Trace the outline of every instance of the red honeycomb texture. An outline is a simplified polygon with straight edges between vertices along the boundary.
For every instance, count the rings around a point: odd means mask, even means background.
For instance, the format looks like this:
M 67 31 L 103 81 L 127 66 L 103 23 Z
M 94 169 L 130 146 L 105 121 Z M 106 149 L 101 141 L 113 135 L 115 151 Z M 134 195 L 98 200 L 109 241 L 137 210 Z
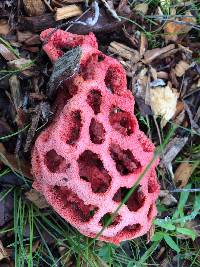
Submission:
M 66 220 L 86 236 L 95 237 L 102 228 L 106 218 L 110 217 L 117 208 L 123 198 L 136 181 L 154 155 L 154 146 L 148 138 L 139 129 L 137 120 L 133 112 L 134 104 L 134 99 L 131 91 L 127 90 L 126 75 L 124 70 L 118 61 L 105 55 L 98 50 L 96 38 L 92 33 L 85 36 L 73 34 L 59 30 L 50 35 L 52 28 L 41 33 L 42 40 L 48 37 L 48 42 L 42 47 L 54 63 L 63 54 L 62 49 L 80 46 L 82 50 L 79 73 L 70 81 L 66 81 L 64 87 L 66 93 L 59 93 L 56 103 L 58 110 L 51 125 L 38 136 L 32 154 L 32 171 L 35 177 L 34 187 L 42 193 L 53 208 Z M 135 238 L 144 234 L 148 231 L 156 214 L 155 202 L 159 192 L 155 168 L 159 162 L 155 162 L 127 202 L 121 208 L 111 225 L 107 227 L 98 239 L 117 244 L 124 240 Z

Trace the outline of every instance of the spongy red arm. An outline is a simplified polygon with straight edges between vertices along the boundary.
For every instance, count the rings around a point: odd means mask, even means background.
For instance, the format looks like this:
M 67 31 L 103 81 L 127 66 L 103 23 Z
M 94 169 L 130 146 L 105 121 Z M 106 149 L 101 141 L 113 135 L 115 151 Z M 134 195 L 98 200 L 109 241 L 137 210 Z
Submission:
M 42 32 L 40 36 L 41 40 L 44 42 L 43 49 L 47 54 L 53 63 L 54 62 L 59 58 L 59 57 L 63 55 L 62 47 L 63 48 L 71 48 L 79 46 L 86 44 L 92 47 L 97 48 L 97 44 L 95 36 L 92 34 L 86 35 L 86 36 L 74 34 L 60 30 L 54 31 L 55 30 L 51 28 Z

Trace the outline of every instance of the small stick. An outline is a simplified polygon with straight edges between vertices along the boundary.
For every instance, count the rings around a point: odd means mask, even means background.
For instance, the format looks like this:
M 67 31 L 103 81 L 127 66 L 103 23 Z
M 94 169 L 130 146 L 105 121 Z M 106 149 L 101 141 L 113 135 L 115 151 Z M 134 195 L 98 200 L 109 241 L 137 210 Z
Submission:
M 119 17 L 114 9 L 112 9 L 106 1 L 107 0 L 101 0 L 104 4 L 105 6 L 114 18 L 115 18 L 119 21 L 121 21 L 121 18 Z
M 192 189 L 183 188 L 181 189 L 177 189 L 169 190 L 170 193 L 187 192 L 192 192 L 192 193 L 196 192 L 200 192 L 200 188 Z

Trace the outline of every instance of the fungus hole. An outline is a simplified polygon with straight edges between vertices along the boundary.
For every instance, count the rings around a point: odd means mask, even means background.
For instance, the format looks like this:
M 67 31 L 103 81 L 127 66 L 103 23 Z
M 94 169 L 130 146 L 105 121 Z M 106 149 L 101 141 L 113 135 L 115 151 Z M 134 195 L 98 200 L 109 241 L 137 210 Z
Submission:
M 44 131 L 40 137 L 42 140 L 42 142 L 47 142 L 49 140 L 51 132 L 50 130 L 45 130 L 47 131 Z
M 149 193 L 153 193 L 157 191 L 159 187 L 159 186 L 156 179 L 156 174 L 155 169 L 153 172 L 152 170 L 149 178 L 148 181 L 148 191 Z
M 126 203 L 127 206 L 130 211 L 134 211 L 135 212 L 139 210 L 144 204 L 145 200 L 145 196 L 141 189 L 141 187 L 139 184 Z M 117 202 L 121 202 L 128 193 L 130 189 L 129 189 L 125 187 L 122 187 L 118 189 L 118 190 L 115 194 L 113 198 L 114 201 Z
M 138 137 L 138 141 L 139 141 L 142 147 L 144 152 L 153 152 L 154 150 L 154 146 L 148 138 L 144 135 L 139 135 Z
M 68 135 L 67 138 L 66 143 L 72 145 L 74 145 L 78 139 L 79 139 L 82 126 L 81 113 L 81 111 L 79 110 L 77 111 L 73 111 L 71 114 L 71 121 L 69 123 L 70 130 Z
M 116 107 L 113 107 L 109 115 L 109 120 L 112 127 L 117 131 L 126 136 L 130 136 L 134 131 L 136 123 L 132 115 L 128 112 L 122 110 Z
M 34 161 L 33 168 L 34 174 L 36 177 L 40 177 L 41 163 L 41 161 L 39 157 L 37 149 L 35 148 L 34 154 L 33 157 Z
M 147 215 L 148 220 L 151 220 L 152 219 L 153 205 L 154 204 L 151 204 Z
M 92 118 L 89 128 L 89 132 L 91 140 L 94 144 L 102 144 L 104 142 L 105 138 L 105 130 L 102 123 L 99 122 L 93 118 Z
M 92 54 L 87 60 L 83 65 L 82 63 L 81 69 L 81 73 L 84 80 L 86 80 L 93 79 L 94 75 L 95 65 L 97 65 L 98 61 L 98 54 L 94 53 L 96 54 Z
M 96 90 L 91 90 L 88 95 L 87 98 L 87 102 L 93 110 L 96 116 L 99 112 L 100 114 L 100 108 L 102 101 L 102 96 L 100 91 Z
M 111 219 L 112 215 L 112 213 L 107 213 L 101 218 L 100 223 L 100 225 L 104 227 L 108 221 L 109 220 Z M 112 226 L 116 226 L 120 221 L 121 217 L 120 215 L 116 215 L 113 219 L 112 217 L 112 221 L 108 226 L 108 227 Z
M 84 201 L 82 200 L 73 192 L 67 187 L 58 186 L 54 186 L 53 190 L 55 195 L 56 195 L 56 198 L 60 200 L 62 205 L 64 209 L 69 209 L 70 212 L 74 218 L 82 221 L 83 222 L 88 222 L 94 215 L 98 209 L 98 208 L 92 205 L 88 205 L 84 204 Z
M 72 48 L 68 46 L 65 46 L 60 48 L 61 50 L 64 54 L 70 51 Z
M 129 236 L 130 234 L 130 237 L 134 236 L 137 232 L 141 230 L 141 226 L 138 222 L 137 224 L 129 225 L 124 227 L 120 234 L 123 235 L 127 235 Z
M 106 57 L 102 54 L 99 54 L 98 57 L 98 62 L 102 62 L 105 58 Z
M 45 156 L 44 161 L 45 165 L 46 165 L 50 172 L 54 173 L 59 172 L 64 172 L 66 169 L 66 162 L 65 158 L 57 154 L 55 150 L 53 149 L 49 151 L 48 151 Z
M 125 150 L 121 149 L 119 145 L 115 144 L 111 144 L 110 147 L 110 154 L 112 158 L 115 162 L 116 164 L 116 168 L 118 171 L 122 176 L 127 175 L 131 173 L 137 173 L 141 168 L 141 164 L 135 158 L 132 153 L 130 149 Z
M 108 90 L 112 93 L 120 94 L 120 91 L 124 89 L 123 80 L 122 82 L 123 73 L 121 73 L 121 71 L 120 67 L 116 66 L 112 66 L 110 67 L 109 67 L 106 73 L 105 80 L 105 84 Z
M 86 150 L 80 155 L 78 160 L 79 172 L 80 178 L 90 183 L 91 185 L 92 191 L 95 193 L 105 193 L 109 187 L 111 182 L 111 178 L 107 171 L 104 167 L 103 164 L 98 155 L 89 150 Z

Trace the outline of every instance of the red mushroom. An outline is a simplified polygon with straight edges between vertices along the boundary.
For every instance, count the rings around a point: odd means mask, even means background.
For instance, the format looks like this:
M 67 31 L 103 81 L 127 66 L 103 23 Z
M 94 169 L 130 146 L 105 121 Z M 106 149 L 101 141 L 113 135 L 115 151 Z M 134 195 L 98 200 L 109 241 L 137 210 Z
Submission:
M 43 48 L 53 62 L 57 60 L 62 54 L 61 48 L 81 46 L 82 52 L 79 73 L 65 87 L 73 92 L 70 99 L 66 101 L 62 110 L 58 113 L 50 126 L 40 134 L 36 141 L 32 155 L 32 171 L 35 177 L 34 187 L 43 193 L 48 202 L 61 216 L 75 227 L 83 234 L 90 237 L 95 237 L 102 228 L 105 219 L 112 215 L 130 188 L 131 188 L 152 158 L 154 153 L 154 146 L 148 138 L 139 129 L 137 119 L 133 113 L 134 103 L 134 98 L 131 91 L 127 90 L 126 75 L 124 70 L 118 61 L 105 55 L 98 50 L 95 36 L 91 33 L 85 36 L 73 34 L 59 30 L 50 35 L 52 28 L 41 33 L 42 41 L 48 36 L 48 41 Z M 158 196 L 159 190 L 155 169 L 157 161 L 144 177 L 126 204 L 122 206 L 111 225 L 105 229 L 98 239 L 117 244 L 122 241 L 143 235 L 148 231 L 156 214 L 155 202 Z M 58 95 L 58 103 L 63 98 Z

